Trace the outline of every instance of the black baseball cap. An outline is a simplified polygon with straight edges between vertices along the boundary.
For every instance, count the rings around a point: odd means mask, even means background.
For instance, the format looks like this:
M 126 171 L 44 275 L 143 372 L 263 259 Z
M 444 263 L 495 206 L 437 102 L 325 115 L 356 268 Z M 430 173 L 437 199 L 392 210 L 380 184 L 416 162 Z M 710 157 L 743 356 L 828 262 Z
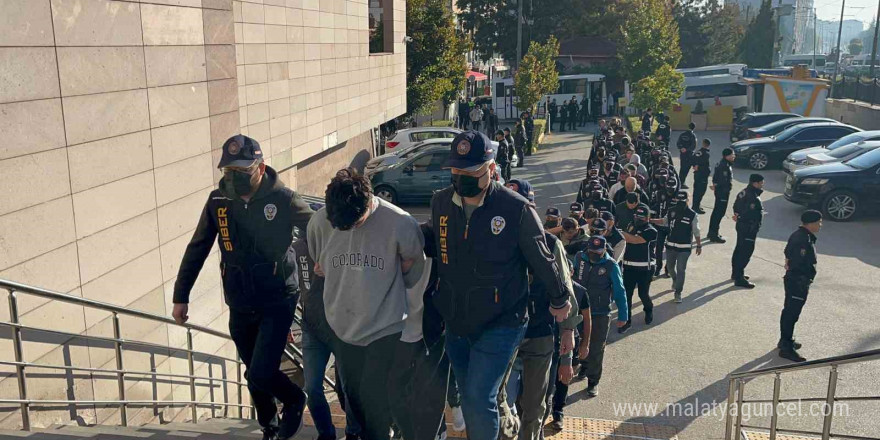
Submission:
M 217 168 L 232 167 L 236 167 L 247 168 L 262 160 L 263 156 L 259 143 L 255 140 L 249 137 L 239 134 L 228 139 L 222 146 L 222 155 Z
M 583 206 L 581 203 L 575 202 L 570 205 L 570 212 L 579 212 L 583 211 Z
M 453 140 L 451 144 L 451 153 L 446 166 L 465 171 L 475 171 L 480 168 L 487 162 L 495 159 L 496 152 L 487 136 L 481 132 L 470 130 L 458 134 Z
M 600 252 L 604 250 L 606 245 L 606 241 L 605 237 L 601 236 L 595 236 L 591 237 L 588 243 L 588 250 L 592 252 Z
M 559 217 L 560 215 L 559 209 L 554 207 L 551 207 L 546 210 L 545 216 L 552 216 Z
M 643 206 L 639 206 L 635 211 L 634 213 L 634 217 L 644 218 L 648 218 L 649 216 L 649 210 L 647 207 Z
M 601 219 L 605 221 L 606 222 L 615 220 L 614 216 L 611 212 L 607 211 L 601 211 L 600 214 Z
M 607 227 L 607 223 L 601 218 L 596 218 L 591 221 L 590 226 L 592 230 L 600 231 L 604 231 Z

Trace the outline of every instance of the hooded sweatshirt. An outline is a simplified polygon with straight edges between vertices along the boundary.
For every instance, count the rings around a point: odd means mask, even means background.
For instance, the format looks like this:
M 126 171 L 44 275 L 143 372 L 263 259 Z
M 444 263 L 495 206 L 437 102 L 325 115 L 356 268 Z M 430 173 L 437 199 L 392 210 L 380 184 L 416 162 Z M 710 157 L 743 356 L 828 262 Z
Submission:
M 640 156 L 634 153 L 630 159 L 629 163 L 636 166 L 636 173 L 647 179 L 648 172 L 645 166 L 641 162 Z

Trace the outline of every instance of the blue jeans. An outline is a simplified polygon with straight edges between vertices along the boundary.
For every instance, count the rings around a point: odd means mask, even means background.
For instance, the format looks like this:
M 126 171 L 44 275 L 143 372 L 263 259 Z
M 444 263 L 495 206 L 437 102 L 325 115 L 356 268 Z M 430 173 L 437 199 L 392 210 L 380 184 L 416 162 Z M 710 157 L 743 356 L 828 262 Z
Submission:
M 333 424 L 329 405 L 324 394 L 323 380 L 331 352 L 330 348 L 303 328 L 302 335 L 302 347 L 304 359 L 304 391 L 308 394 L 307 404 L 319 436 L 330 438 L 336 438 L 336 430 Z M 354 416 L 349 414 L 351 405 L 346 404 L 346 434 L 359 434 L 361 430 Z
M 525 333 L 526 325 L 514 327 L 498 327 L 487 329 L 480 334 L 470 338 L 448 334 L 446 342 L 447 353 L 456 377 L 461 394 L 462 408 L 467 426 L 469 439 L 497 439 L 499 431 L 499 420 L 497 398 L 500 386 L 508 365 L 516 349 L 519 345 Z

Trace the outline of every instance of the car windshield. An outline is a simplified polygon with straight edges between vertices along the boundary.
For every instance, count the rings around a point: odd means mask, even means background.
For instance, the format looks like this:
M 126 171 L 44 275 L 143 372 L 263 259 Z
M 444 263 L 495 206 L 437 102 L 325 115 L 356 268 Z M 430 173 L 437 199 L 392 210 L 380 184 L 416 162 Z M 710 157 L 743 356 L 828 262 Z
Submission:
M 778 121 L 769 123 L 763 126 L 759 127 L 760 130 L 765 131 L 770 131 L 779 129 L 782 127 L 792 123 L 801 118 L 789 118 L 783 119 Z
M 872 167 L 880 163 L 880 148 L 870 151 L 869 153 L 863 154 L 855 158 L 843 162 L 850 166 L 857 169 L 867 169 Z
M 427 148 L 437 144 L 422 143 L 424 144 L 419 144 L 407 150 L 405 150 L 399 154 L 401 159 L 405 159 L 410 157 L 414 154 L 418 153 L 425 150 Z
M 867 138 L 863 133 L 852 133 L 852 134 L 845 136 L 830 144 L 826 148 L 830 150 L 834 150 L 840 147 L 845 146 L 859 142 Z
M 781 140 L 786 140 L 796 134 L 803 130 L 804 126 L 802 125 L 795 125 L 784 130 L 778 134 L 772 137 Z

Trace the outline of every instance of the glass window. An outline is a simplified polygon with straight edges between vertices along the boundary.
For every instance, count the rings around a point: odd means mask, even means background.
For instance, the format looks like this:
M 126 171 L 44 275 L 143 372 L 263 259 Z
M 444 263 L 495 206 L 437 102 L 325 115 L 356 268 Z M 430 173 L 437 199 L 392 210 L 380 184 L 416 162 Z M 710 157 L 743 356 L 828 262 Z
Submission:
M 747 92 L 747 86 L 736 83 L 728 83 L 726 84 L 718 84 L 708 85 L 690 86 L 686 87 L 685 94 L 685 99 L 711 99 L 717 97 L 746 96 Z
M 850 155 L 854 153 L 863 148 L 859 143 L 857 143 L 838 148 L 828 153 L 828 156 L 839 159 Z
M 391 6 L 392 0 L 369 0 L 369 13 L 368 17 L 369 31 L 369 53 L 387 53 L 393 51 L 393 41 L 391 37 L 394 31 L 390 27 L 392 22 L 391 11 Z
M 495 92 L 495 97 L 498 98 L 502 98 L 506 96 L 505 93 L 505 84 L 501 82 L 499 82 L 495 84 L 496 89 Z
M 587 81 L 585 77 L 581 79 L 565 79 L 559 81 L 559 87 L 557 90 L 556 94 L 582 94 L 586 91 L 587 85 Z
M 414 172 L 422 172 L 427 171 L 433 160 L 433 155 L 428 153 L 429 154 L 424 154 L 418 157 L 411 163 L 411 168 L 412 166 Z
M 454 139 L 457 134 L 458 133 L 452 132 L 443 132 L 442 135 L 443 138 L 450 139 Z
M 451 151 L 440 151 L 432 153 L 432 160 L 428 168 L 428 171 L 439 171 L 445 168 Z
M 714 69 L 712 70 L 690 72 L 684 73 L 684 77 L 696 77 L 716 75 L 721 75 L 730 73 L 729 69 Z
M 877 165 L 880 161 L 880 149 L 875 149 L 868 153 L 864 154 L 845 162 L 846 163 L 855 168 L 862 169 L 866 169 Z
M 843 137 L 839 139 L 833 143 L 827 146 L 827 149 L 834 150 L 840 147 L 855 143 L 864 140 L 864 136 L 860 133 L 854 133 Z
M 444 137 L 442 132 L 432 131 L 427 131 L 421 132 L 412 133 L 410 137 L 411 137 L 412 141 L 415 141 L 419 142 L 424 141 L 430 139 L 440 138 Z

